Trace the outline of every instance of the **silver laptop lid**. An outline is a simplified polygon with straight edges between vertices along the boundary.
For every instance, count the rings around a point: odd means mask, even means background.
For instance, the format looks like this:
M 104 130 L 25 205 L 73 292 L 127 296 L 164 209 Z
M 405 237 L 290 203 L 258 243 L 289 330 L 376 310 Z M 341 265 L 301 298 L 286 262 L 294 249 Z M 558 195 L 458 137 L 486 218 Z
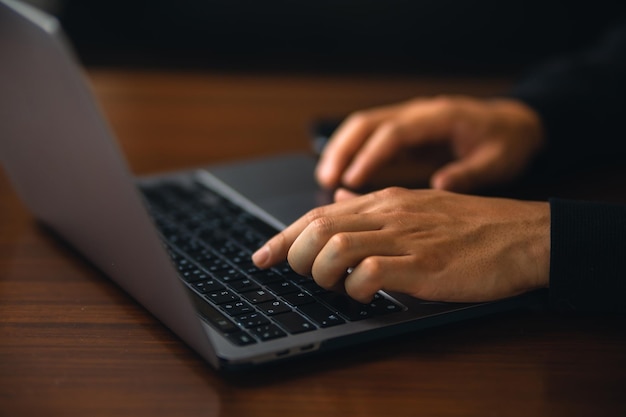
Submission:
M 215 366 L 218 362 L 207 337 L 146 212 L 130 174 L 78 66 L 63 41 L 60 26 L 56 20 L 31 7 L 12 0 L 0 0 L 0 160 L 21 198 L 37 218 L 61 235 L 163 322 Z

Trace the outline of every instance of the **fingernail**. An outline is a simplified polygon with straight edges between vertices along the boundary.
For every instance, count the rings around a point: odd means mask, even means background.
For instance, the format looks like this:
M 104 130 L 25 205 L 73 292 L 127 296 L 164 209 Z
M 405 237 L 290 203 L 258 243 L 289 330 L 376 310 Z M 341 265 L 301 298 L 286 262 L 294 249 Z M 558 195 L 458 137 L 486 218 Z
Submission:
M 252 259 L 254 263 L 258 266 L 264 266 L 267 262 L 269 259 L 270 252 L 268 246 L 264 246 L 259 249 L 252 255 Z

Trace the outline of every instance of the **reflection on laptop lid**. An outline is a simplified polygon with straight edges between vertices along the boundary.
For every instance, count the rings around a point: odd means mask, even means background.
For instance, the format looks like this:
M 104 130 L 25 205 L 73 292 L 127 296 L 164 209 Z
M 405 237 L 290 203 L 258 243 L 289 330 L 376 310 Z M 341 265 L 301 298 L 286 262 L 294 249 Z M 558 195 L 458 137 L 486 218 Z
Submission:
M 379 293 L 370 304 L 359 304 L 345 296 L 321 289 L 309 278 L 296 275 L 286 263 L 270 270 L 259 270 L 250 262 L 250 254 L 267 238 L 312 207 L 326 202 L 327 196 L 317 190 L 313 178 L 314 159 L 310 155 L 291 154 L 138 179 L 131 176 L 114 139 L 93 98 L 82 73 L 64 42 L 56 19 L 14 0 L 0 0 L 0 158 L 19 195 L 35 216 L 63 237 L 216 368 L 241 368 L 340 347 L 460 320 L 514 307 L 526 302 L 526 296 L 493 303 L 467 304 L 428 303 L 400 294 Z

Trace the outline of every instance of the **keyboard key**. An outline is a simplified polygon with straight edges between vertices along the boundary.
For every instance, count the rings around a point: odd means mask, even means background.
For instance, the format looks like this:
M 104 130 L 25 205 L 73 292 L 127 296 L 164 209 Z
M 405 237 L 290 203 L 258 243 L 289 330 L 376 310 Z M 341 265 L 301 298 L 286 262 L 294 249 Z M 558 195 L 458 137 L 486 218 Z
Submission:
M 240 294 L 248 301 L 253 304 L 258 304 L 263 302 L 272 301 L 276 299 L 272 294 L 267 291 L 261 289 L 254 291 Z
M 258 289 L 260 288 L 258 284 L 254 281 L 248 278 L 244 279 L 230 282 L 229 285 L 232 288 L 237 292 L 242 293 L 240 292 L 245 292 Z
M 307 304 L 299 306 L 298 309 L 314 322 L 321 327 L 329 327 L 345 323 L 345 321 L 334 312 L 330 310 L 326 307 L 320 304 L 312 303 L 314 304 Z
M 215 280 L 210 279 L 193 283 L 192 287 L 202 294 L 206 294 L 226 289 L 223 285 Z
M 248 217 L 246 220 L 247 224 L 254 229 L 266 239 L 268 239 L 278 233 L 278 230 L 257 218 L 253 217 Z
M 300 284 L 313 281 L 311 277 L 303 276 L 296 273 L 294 271 L 282 272 L 279 271 L 284 278 L 289 281 L 296 284 Z
M 402 311 L 402 307 L 392 301 L 377 293 L 374 297 L 373 301 L 370 303 L 370 307 L 374 313 L 378 315 L 385 314 Z
M 257 269 L 253 274 L 251 274 L 252 278 L 256 281 L 262 285 L 265 285 L 270 283 L 279 281 L 283 280 L 282 276 L 275 272 L 271 270 L 263 270 Z
M 285 300 L 290 304 L 294 306 L 298 306 L 301 305 L 316 302 L 315 298 L 308 294 L 303 292 L 296 293 L 286 294 L 281 297 Z
M 324 293 L 329 291 L 321 287 L 312 280 L 307 281 L 309 282 L 303 283 L 301 284 L 302 288 L 310 294 L 315 295 Z
M 267 284 L 267 288 L 275 294 L 281 296 L 290 293 L 299 292 L 300 290 L 298 287 L 291 283 L 285 280 L 281 281 L 274 282 Z
M 292 334 L 296 334 L 300 333 L 314 330 L 316 327 L 310 322 L 298 313 L 294 312 L 288 312 L 286 313 L 277 315 L 273 317 L 273 318 L 279 325 Z
M 225 312 L 231 316 L 237 316 L 254 312 L 255 310 L 251 305 L 244 301 L 240 300 L 239 301 L 229 302 L 220 305 L 219 307 Z
M 286 275 L 291 273 L 295 273 L 286 261 L 275 266 L 274 269 L 278 271 L 281 275 Z
M 211 258 L 211 259 L 199 261 L 200 266 L 204 269 L 208 271 L 212 274 L 215 274 L 231 268 L 232 267 L 220 258 Z
M 220 259 L 215 255 L 213 254 L 207 249 L 206 249 L 202 251 L 202 252 L 194 254 L 192 257 L 193 260 L 199 263 L 215 261 Z
M 198 268 L 192 263 L 185 258 L 179 258 L 176 266 L 179 273 L 183 273 L 188 271 L 192 271 Z
M 266 270 L 257 268 L 251 261 L 250 254 L 268 238 L 278 232 L 273 228 L 236 205 L 199 185 L 179 184 L 170 183 L 146 190 L 145 195 L 162 236 L 167 243 L 171 257 L 183 280 L 187 282 L 199 312 L 214 328 L 220 331 L 235 345 L 242 346 L 285 336 L 314 330 L 318 327 L 328 327 L 343 323 L 345 318 L 352 320 L 361 318 L 361 308 L 348 299 L 334 299 L 327 290 L 320 287 L 309 277 L 301 276 L 294 272 L 286 262 L 274 268 Z M 378 299 L 369 307 L 369 312 L 380 310 L 388 312 L 397 306 L 384 299 Z M 330 308 L 318 302 L 316 296 L 324 296 Z
M 182 274 L 181 275 L 186 282 L 192 283 L 203 280 L 207 280 L 211 278 L 210 277 L 209 275 L 203 271 L 199 269 L 194 269 L 190 271 L 187 271 Z
M 214 303 L 219 305 L 224 303 L 231 302 L 239 300 L 239 298 L 229 290 L 224 289 L 213 292 L 208 293 L 203 296 L 210 300 Z
M 253 334 L 263 341 L 271 340 L 276 338 L 285 337 L 287 334 L 282 330 L 273 324 L 269 324 L 261 326 L 250 329 Z
M 194 256 L 200 256 L 207 249 L 198 240 L 192 239 L 180 243 L 178 247 L 181 251 L 190 256 L 194 259 Z
M 205 267 L 209 272 L 214 274 L 222 271 L 230 269 L 231 267 L 229 264 L 224 261 L 218 261 L 220 262 L 216 262 L 209 266 L 204 265 Z
M 274 300 L 272 301 L 258 304 L 257 307 L 266 314 L 271 316 L 277 314 L 287 312 L 292 310 L 288 305 L 283 302 L 279 300 Z
M 247 314 L 237 317 L 237 321 L 242 327 L 249 328 L 258 327 L 265 324 L 269 323 L 269 321 L 266 317 L 259 313 L 253 312 L 254 313 Z
M 193 302 L 201 316 L 205 319 L 218 330 L 224 333 L 232 333 L 239 330 L 239 327 L 235 324 L 227 317 L 204 300 L 203 300 L 198 296 L 191 292 L 191 295 Z
M 246 276 L 237 270 L 232 268 L 223 271 L 221 271 L 211 274 L 220 281 L 224 283 L 228 283 L 246 278 Z
M 353 321 L 365 319 L 373 316 L 373 311 L 370 305 L 360 303 L 346 295 L 334 292 L 330 292 L 319 295 L 319 298 L 330 305 L 334 309 L 349 320 Z
M 243 331 L 237 331 L 239 332 L 232 333 L 227 335 L 227 339 L 234 343 L 235 345 L 242 346 L 248 345 L 256 343 L 256 340 L 251 336 L 247 333 Z

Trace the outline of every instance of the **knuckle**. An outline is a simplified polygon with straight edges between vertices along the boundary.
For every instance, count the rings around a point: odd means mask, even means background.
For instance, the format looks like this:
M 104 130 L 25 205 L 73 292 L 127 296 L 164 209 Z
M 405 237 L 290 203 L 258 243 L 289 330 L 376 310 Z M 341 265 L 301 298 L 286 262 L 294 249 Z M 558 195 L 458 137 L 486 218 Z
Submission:
M 392 120 L 387 120 L 382 123 L 378 129 L 389 139 L 394 139 L 400 136 L 401 128 L 397 120 L 391 119 Z
M 408 105 L 413 107 L 418 106 L 431 106 L 452 107 L 456 106 L 460 103 L 468 100 L 468 96 L 460 94 L 448 93 L 443 93 L 441 94 L 437 94 L 426 97 L 417 97 L 412 99 L 407 102 Z
M 371 123 L 371 114 L 367 111 L 358 111 L 349 115 L 346 121 L 346 123 L 356 127 L 360 127 L 367 126 Z
M 448 106 L 452 103 L 454 99 L 451 95 L 445 94 L 441 94 L 433 97 L 432 102 L 437 105 L 444 106 Z
M 331 234 L 334 227 L 334 220 L 330 217 L 318 217 L 310 223 L 308 227 L 312 234 L 315 240 L 317 240 Z
M 445 114 L 451 115 L 455 113 L 462 105 L 463 101 L 460 97 L 456 96 L 446 95 L 440 95 L 432 98 L 432 104 L 438 112 Z
M 406 133 L 400 121 L 395 119 L 391 119 L 383 122 L 377 127 L 376 131 L 376 135 L 383 139 L 386 147 L 395 148 L 402 146 L 406 136 Z
M 349 233 L 337 233 L 332 236 L 329 240 L 328 244 L 333 253 L 338 254 L 347 252 L 351 249 L 353 245 L 353 241 Z
M 367 257 L 361 261 L 359 267 L 362 278 L 365 282 L 371 283 L 380 281 L 380 278 L 383 272 L 383 267 L 382 263 L 380 259 L 376 257 Z
M 395 187 L 389 187 L 379 191 L 377 194 L 378 194 L 379 198 L 384 199 L 394 199 L 399 197 L 405 194 L 407 190 L 401 187 L 397 187 L 393 186 Z
M 318 207 L 311 210 L 304 215 L 304 218 L 307 225 L 309 225 L 324 216 L 324 212 L 323 207 Z

